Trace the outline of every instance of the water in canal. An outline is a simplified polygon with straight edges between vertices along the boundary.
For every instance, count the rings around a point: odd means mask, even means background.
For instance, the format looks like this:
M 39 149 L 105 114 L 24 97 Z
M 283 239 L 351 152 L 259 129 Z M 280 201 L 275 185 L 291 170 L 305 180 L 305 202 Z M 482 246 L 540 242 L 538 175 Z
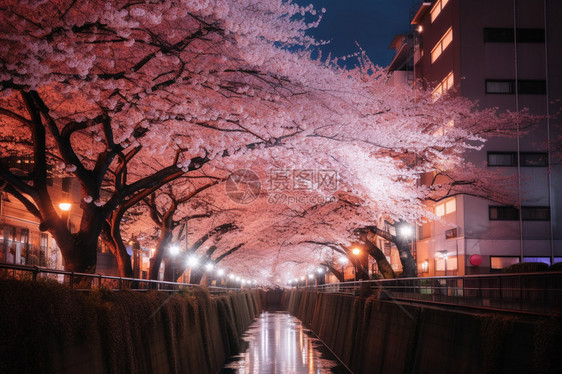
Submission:
M 243 353 L 231 357 L 220 373 L 257 374 L 323 374 L 327 373 L 348 374 L 349 370 L 342 366 L 326 347 L 307 329 L 303 327 L 301 321 L 286 312 L 270 312 L 266 311 L 252 323 L 244 335 L 243 340 L 247 348 Z

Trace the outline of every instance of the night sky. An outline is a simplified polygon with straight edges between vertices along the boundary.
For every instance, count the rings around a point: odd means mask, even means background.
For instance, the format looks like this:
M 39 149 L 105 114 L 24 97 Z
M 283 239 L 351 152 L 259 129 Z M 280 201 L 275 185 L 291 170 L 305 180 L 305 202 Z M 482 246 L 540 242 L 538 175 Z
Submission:
M 326 7 L 326 12 L 320 26 L 311 33 L 318 39 L 328 40 L 332 42 L 327 46 L 323 47 L 323 51 L 331 51 L 333 56 L 342 56 L 357 52 L 356 41 L 364 49 L 371 60 L 378 65 L 386 66 L 392 61 L 393 51 L 387 49 L 394 35 L 409 32 L 409 10 L 417 0 L 297 0 L 296 2 L 303 5 L 313 4 L 319 10 Z

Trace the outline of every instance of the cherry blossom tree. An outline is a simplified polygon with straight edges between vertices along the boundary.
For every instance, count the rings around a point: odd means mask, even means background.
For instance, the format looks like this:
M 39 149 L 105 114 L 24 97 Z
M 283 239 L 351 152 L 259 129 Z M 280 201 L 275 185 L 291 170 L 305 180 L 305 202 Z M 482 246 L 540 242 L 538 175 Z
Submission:
M 215 0 L 204 2 L 165 0 L 156 2 L 68 0 L 19 2 L 8 0 L 0 7 L 0 148 L 3 155 L 33 155 L 33 170 L 20 174 L 0 165 L 0 178 L 6 191 L 21 201 L 41 222 L 41 229 L 50 231 L 60 247 L 69 270 L 94 272 L 97 240 L 102 232 L 116 255 L 123 275 L 130 273 L 130 260 L 123 247 L 119 225 L 125 212 L 169 182 L 202 169 L 253 167 L 263 171 L 278 164 L 293 170 L 338 170 L 341 190 L 357 197 L 371 214 L 351 222 L 332 214 L 326 227 L 337 224 L 338 234 L 321 233 L 342 244 L 352 228 L 372 226 L 373 216 L 414 222 L 426 216 L 423 199 L 449 190 L 446 183 L 436 183 L 432 189 L 418 183 L 423 173 L 464 168 L 463 153 L 468 149 L 478 149 L 488 135 L 511 133 L 515 117 L 521 125 L 532 118 L 518 113 L 497 114 L 494 109 L 480 110 L 464 98 L 444 97 L 434 102 L 427 93 L 409 88 L 385 86 L 385 73 L 360 53 L 356 69 L 340 68 L 337 59 L 311 59 L 317 42 L 305 33 L 322 19 L 311 6 L 305 7 L 279 0 Z M 273 209 L 264 213 L 263 199 L 250 210 L 268 217 L 245 224 L 243 229 L 221 240 L 223 254 L 242 243 L 246 243 L 227 257 L 245 262 L 262 261 L 264 280 L 270 272 L 277 273 L 320 259 L 325 249 L 300 250 L 296 237 L 312 225 L 300 217 L 304 209 Z M 70 233 L 64 219 L 55 207 L 48 179 L 55 174 L 73 176 L 80 183 L 82 218 L 78 232 Z M 286 222 L 287 234 L 272 239 L 266 222 Z M 279 251 L 299 254 L 295 260 Z

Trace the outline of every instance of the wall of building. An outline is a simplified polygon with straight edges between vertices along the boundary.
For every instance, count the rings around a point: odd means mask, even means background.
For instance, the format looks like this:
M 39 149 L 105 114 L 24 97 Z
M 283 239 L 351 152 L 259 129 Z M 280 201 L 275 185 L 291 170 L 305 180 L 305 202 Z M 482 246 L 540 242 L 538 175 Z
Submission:
M 476 315 L 440 309 L 401 304 L 378 300 L 373 297 L 368 299 L 339 294 L 327 294 L 305 291 L 294 290 L 284 293 L 283 305 L 294 315 L 300 319 L 356 374 L 365 373 L 547 373 L 558 373 L 562 360 L 557 353 L 562 347 L 562 327 L 560 319 L 531 320 L 511 316 L 505 317 L 498 315 Z

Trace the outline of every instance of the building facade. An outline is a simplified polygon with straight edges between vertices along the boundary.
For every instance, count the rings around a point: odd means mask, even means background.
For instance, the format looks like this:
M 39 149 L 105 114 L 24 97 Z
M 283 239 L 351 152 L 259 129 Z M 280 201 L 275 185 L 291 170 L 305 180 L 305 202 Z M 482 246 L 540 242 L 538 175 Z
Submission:
M 420 227 L 417 233 L 416 251 L 420 276 L 441 275 L 461 275 L 493 272 L 518 262 L 543 262 L 549 264 L 562 261 L 562 158 L 560 154 L 562 131 L 556 115 L 560 112 L 562 93 L 562 32 L 558 23 L 562 16 L 562 2 L 557 0 L 435 0 L 417 3 L 411 14 L 412 33 L 394 39 L 391 45 L 397 52 L 389 68 L 391 83 L 412 81 L 406 77 L 414 75 L 413 84 L 422 84 L 431 89 L 436 100 L 446 92 L 477 100 L 481 107 L 497 107 L 501 110 L 515 111 L 527 108 L 534 114 L 546 116 L 532 129 L 521 129 L 518 137 L 490 139 L 481 151 L 469 151 L 466 155 L 468 161 L 513 177 L 519 201 L 513 206 L 507 206 L 482 198 L 460 194 L 431 205 L 435 213 L 442 218 L 442 222 L 430 222 Z

